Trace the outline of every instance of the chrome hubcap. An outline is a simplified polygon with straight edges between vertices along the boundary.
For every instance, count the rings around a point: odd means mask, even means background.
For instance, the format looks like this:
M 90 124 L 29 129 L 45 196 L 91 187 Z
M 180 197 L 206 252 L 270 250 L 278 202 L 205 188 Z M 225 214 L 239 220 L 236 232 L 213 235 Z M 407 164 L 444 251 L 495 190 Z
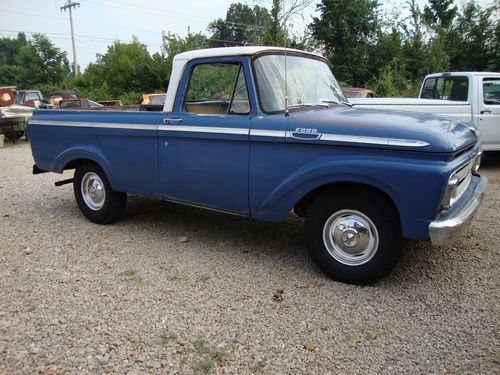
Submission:
M 100 177 L 96 173 L 92 172 L 87 172 L 83 177 L 81 184 L 81 188 L 82 196 L 87 206 L 93 210 L 98 210 L 102 208 L 104 204 L 105 200 L 105 192 L 104 185 Z
M 361 265 L 367 262 L 374 256 L 377 251 L 379 242 L 379 236 L 376 228 L 372 221 L 365 215 L 359 211 L 351 210 L 341 210 L 329 217 L 324 226 L 323 233 L 323 238 L 326 248 L 332 257 L 341 263 L 346 265 L 355 266 Z

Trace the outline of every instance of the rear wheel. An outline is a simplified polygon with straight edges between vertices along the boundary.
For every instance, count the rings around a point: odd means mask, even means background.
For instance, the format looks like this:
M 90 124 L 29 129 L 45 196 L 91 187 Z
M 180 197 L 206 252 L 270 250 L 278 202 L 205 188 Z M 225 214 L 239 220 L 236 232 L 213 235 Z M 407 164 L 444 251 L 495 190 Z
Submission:
M 399 220 L 393 208 L 386 198 L 370 190 L 358 189 L 339 189 L 334 191 L 324 193 L 317 197 L 307 212 L 305 228 L 306 232 L 306 240 L 311 257 L 316 265 L 329 277 L 339 281 L 357 284 L 364 284 L 374 282 L 390 273 L 399 259 L 401 252 L 401 233 Z
M 19 139 L 24 135 L 24 131 L 6 131 L 5 134 L 6 138 L 7 138 L 13 141 L 17 141 Z
M 126 203 L 126 194 L 112 190 L 104 171 L 98 165 L 91 163 L 85 163 L 76 168 L 73 185 L 75 198 L 80 210 L 87 219 L 95 223 L 102 224 L 109 224 L 118 220 L 123 213 Z

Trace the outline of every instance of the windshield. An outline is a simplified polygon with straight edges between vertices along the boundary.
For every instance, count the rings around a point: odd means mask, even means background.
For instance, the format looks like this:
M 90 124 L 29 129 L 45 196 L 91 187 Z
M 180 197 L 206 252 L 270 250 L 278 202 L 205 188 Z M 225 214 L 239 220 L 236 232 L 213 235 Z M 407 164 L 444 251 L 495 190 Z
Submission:
M 336 80 L 328 66 L 324 61 L 295 55 L 288 55 L 286 63 L 287 67 L 287 85 L 288 105 L 290 109 L 312 106 L 325 106 L 346 101 Z M 264 55 L 256 59 L 254 64 L 261 108 L 265 112 L 274 112 L 285 111 L 285 55 Z

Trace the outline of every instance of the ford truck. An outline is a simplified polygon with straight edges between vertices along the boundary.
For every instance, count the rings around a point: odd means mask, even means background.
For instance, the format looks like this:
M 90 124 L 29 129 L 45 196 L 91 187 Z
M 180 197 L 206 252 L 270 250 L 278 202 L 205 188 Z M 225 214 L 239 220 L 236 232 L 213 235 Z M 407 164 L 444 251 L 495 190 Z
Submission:
M 483 151 L 500 151 L 500 73 L 490 72 L 447 72 L 427 75 L 422 84 L 418 98 L 355 98 L 349 99 L 350 103 L 361 108 L 370 108 L 413 111 L 447 116 L 474 124 L 479 130 Z
M 184 52 L 175 57 L 163 112 L 110 112 L 37 110 L 28 123 L 27 131 L 35 163 L 32 173 L 57 172 L 74 169 L 74 177 L 55 184 L 72 183 L 76 202 L 83 215 L 93 223 L 108 224 L 119 219 L 124 211 L 128 194 L 158 198 L 268 221 L 283 221 L 292 213 L 304 218 L 306 245 L 314 263 L 329 277 L 348 283 L 371 283 L 387 275 L 396 265 L 403 247 L 402 239 L 427 240 L 438 246 L 454 242 L 466 229 L 479 207 L 487 188 L 487 180 L 478 174 L 481 157 L 481 147 L 476 127 L 450 118 L 407 112 L 352 108 L 347 102 L 326 61 L 322 56 L 297 50 L 268 47 L 232 47 Z

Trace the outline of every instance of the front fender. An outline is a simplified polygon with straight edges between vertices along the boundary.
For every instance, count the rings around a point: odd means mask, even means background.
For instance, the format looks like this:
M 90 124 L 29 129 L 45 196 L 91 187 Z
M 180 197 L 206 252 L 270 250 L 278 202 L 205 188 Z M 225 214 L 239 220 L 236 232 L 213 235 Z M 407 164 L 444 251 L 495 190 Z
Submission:
M 400 159 L 392 157 L 339 157 L 319 159 L 306 164 L 291 173 L 272 190 L 252 212 L 252 216 L 262 219 L 273 220 L 284 220 L 290 211 L 304 196 L 320 187 L 336 183 L 356 183 L 370 186 L 384 192 L 394 203 L 399 213 L 404 234 L 410 237 L 415 237 L 414 228 L 425 226 L 425 222 L 432 220 L 435 216 L 442 189 L 443 171 L 438 168 L 435 163 L 428 163 L 422 160 Z M 418 196 L 426 198 L 418 200 Z

